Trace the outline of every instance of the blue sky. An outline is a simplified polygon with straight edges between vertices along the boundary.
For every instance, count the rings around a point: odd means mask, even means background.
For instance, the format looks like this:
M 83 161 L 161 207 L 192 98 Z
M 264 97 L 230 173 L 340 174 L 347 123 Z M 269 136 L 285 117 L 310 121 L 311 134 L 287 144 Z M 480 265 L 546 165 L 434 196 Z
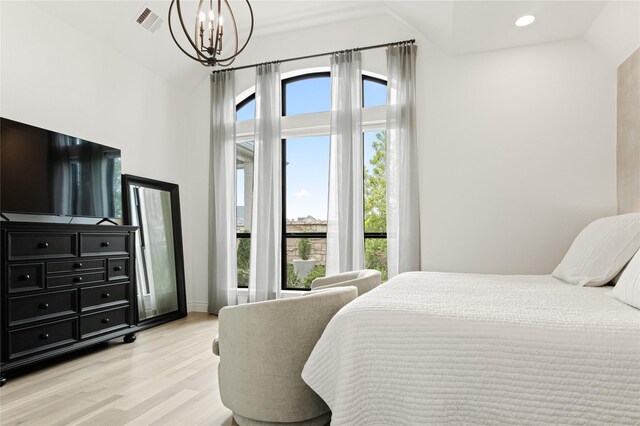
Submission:
M 286 200 L 286 216 L 289 220 L 310 215 L 318 219 L 326 220 L 327 212 L 329 155 L 329 135 L 287 139 Z M 297 81 L 287 85 L 286 102 L 286 114 L 290 115 L 330 111 L 330 77 L 323 77 Z M 386 87 L 382 85 L 365 80 L 364 87 L 364 101 L 366 107 L 386 104 Z M 376 132 L 366 132 L 364 138 L 365 142 L 364 151 L 365 168 L 369 166 L 369 160 L 375 155 L 372 145 Z M 237 121 L 253 119 L 255 112 L 255 102 L 252 101 L 237 112 Z M 238 174 L 238 205 L 244 205 L 244 177 L 241 170 Z

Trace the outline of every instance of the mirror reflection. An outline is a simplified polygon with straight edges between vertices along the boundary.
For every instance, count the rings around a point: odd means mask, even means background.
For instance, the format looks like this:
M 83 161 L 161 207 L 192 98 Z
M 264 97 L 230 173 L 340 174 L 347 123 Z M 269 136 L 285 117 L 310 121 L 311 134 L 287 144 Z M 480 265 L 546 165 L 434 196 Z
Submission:
M 138 185 L 129 185 L 129 192 L 131 225 L 139 226 L 139 230 L 136 234 L 136 265 L 139 320 L 144 320 L 175 311 L 179 308 L 175 258 L 174 234 L 170 192 Z

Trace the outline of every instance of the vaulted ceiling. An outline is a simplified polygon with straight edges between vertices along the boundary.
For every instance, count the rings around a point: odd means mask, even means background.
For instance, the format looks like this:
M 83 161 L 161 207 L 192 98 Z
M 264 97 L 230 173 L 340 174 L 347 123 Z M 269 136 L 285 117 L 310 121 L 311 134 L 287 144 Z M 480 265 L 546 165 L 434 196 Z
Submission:
M 252 0 L 256 24 L 254 37 L 322 25 L 339 21 L 376 15 L 384 15 L 409 27 L 432 42 L 448 55 L 459 55 L 582 37 L 604 7 L 605 1 L 351 1 L 312 0 L 308 1 L 284 1 Z M 59 18 L 78 30 L 89 35 L 178 85 L 191 75 L 204 76 L 203 67 L 184 57 L 173 44 L 167 26 L 166 17 L 170 1 L 165 0 L 127 1 L 110 0 L 74 1 L 39 1 L 33 3 L 55 18 Z M 134 22 L 145 7 L 149 7 L 165 21 L 159 31 L 151 35 Z M 537 16 L 536 24 L 526 29 L 515 27 L 514 22 L 518 17 L 526 14 L 533 14 Z M 184 1 L 186 10 L 195 9 L 195 1 Z M 243 2 L 231 1 L 233 5 L 241 9 Z M 247 27 L 240 27 L 240 31 L 247 32 Z M 347 39 L 345 48 L 351 47 Z M 183 86 L 188 91 L 190 86 Z

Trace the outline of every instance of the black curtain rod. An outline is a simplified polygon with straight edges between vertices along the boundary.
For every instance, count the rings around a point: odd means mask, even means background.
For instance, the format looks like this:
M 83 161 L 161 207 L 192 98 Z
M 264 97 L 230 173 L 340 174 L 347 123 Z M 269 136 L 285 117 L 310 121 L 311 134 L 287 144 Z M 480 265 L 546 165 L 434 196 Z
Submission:
M 368 46 L 360 48 L 349 49 L 315 54 L 304 56 L 289 58 L 281 60 L 258 63 L 236 67 L 228 68 L 221 69 L 212 71 L 212 74 L 222 72 L 229 71 L 233 71 L 256 67 L 256 66 L 268 63 L 282 63 L 301 60 L 331 55 L 335 53 L 345 52 L 350 51 L 361 51 L 375 49 L 392 46 L 404 44 L 414 44 L 416 39 L 411 39 L 409 40 Z

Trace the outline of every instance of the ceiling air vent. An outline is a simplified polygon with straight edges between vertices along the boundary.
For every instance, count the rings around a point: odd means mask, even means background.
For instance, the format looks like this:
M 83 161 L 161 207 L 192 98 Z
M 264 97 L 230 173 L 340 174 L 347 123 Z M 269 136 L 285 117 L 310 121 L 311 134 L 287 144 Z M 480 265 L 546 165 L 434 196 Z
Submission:
M 136 20 L 136 22 L 146 29 L 148 32 L 155 33 L 159 29 L 163 21 L 157 14 L 152 11 L 146 6 L 142 12 L 141 12 Z

